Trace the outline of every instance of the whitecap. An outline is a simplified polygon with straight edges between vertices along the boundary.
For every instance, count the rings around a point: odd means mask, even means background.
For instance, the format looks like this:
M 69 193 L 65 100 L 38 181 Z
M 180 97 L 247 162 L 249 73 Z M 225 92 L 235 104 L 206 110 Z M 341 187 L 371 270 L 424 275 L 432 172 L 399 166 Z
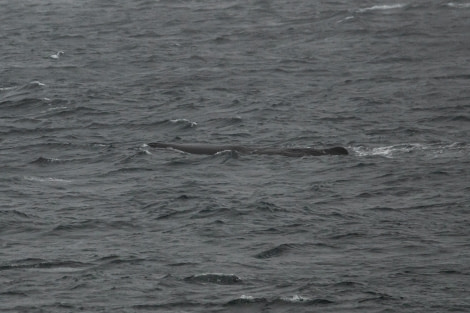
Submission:
M 45 164 L 60 163 L 63 161 L 57 158 L 52 158 L 42 157 L 42 156 L 40 157 L 30 163 L 37 164 Z
M 58 267 L 54 268 L 40 268 L 38 269 L 34 268 L 33 270 L 42 272 L 59 273 L 71 273 L 81 271 L 83 271 L 83 268 L 64 267 Z
M 65 106 L 60 106 L 58 107 L 51 107 L 46 110 L 40 112 L 41 114 L 48 113 L 54 111 L 61 110 L 65 110 L 69 108 Z
M 470 3 L 458 3 L 450 2 L 446 4 L 448 6 L 454 8 L 470 8 Z
M 216 152 L 215 155 L 220 155 L 231 154 L 235 152 L 236 154 L 236 151 L 235 150 L 227 149 L 228 150 L 224 150 Z
M 50 55 L 49 57 L 53 59 L 59 59 L 60 56 L 65 53 L 65 52 L 61 50 L 62 51 L 59 51 L 55 54 Z
M 353 17 L 355 16 L 349 16 L 345 17 L 345 18 L 338 21 L 336 22 L 338 23 L 342 23 L 355 18 Z
M 152 154 L 148 149 L 151 147 L 149 146 L 145 143 L 143 144 L 142 145 L 138 147 L 138 154 L 141 155 L 143 154 L 148 155 L 152 155 Z
M 415 150 L 422 150 L 426 149 L 426 146 L 419 144 L 397 144 L 399 145 L 394 145 L 379 147 L 370 148 L 364 147 L 352 147 L 353 152 L 359 156 L 382 156 L 388 158 L 393 158 L 393 155 L 397 153 L 407 153 L 411 152 Z
M 195 127 L 197 126 L 197 122 L 194 122 L 187 119 L 173 119 L 171 120 L 170 121 L 170 122 L 175 123 L 181 123 L 187 125 L 189 125 L 191 127 Z
M 152 154 L 148 149 L 149 146 L 147 144 L 143 144 L 140 148 L 139 146 L 139 153 L 144 153 L 142 154 L 150 155 Z
M 388 158 L 392 158 L 398 155 L 415 152 L 425 152 L 428 157 L 441 157 L 460 156 L 468 153 L 470 147 L 466 143 L 458 142 L 454 142 L 452 143 L 436 143 L 432 144 L 412 143 L 407 143 L 378 147 L 365 147 L 363 146 L 351 147 L 351 151 L 358 156 L 382 156 Z
M 405 6 L 405 4 L 392 4 L 388 5 L 384 4 L 386 5 L 375 5 L 371 7 L 360 9 L 357 10 L 358 13 L 363 13 L 368 11 L 383 10 L 388 10 L 401 8 Z
M 257 303 L 266 303 L 268 299 L 264 298 L 259 298 L 251 296 L 245 295 L 241 295 L 239 298 L 232 300 L 228 302 L 229 305 L 238 304 Z
M 40 83 L 42 82 L 35 80 L 37 81 L 31 81 L 29 84 L 29 85 L 34 87 L 39 86 L 47 86 L 43 83 Z
M 291 297 L 284 297 L 280 299 L 287 302 L 297 303 L 302 302 L 306 302 L 310 300 L 309 298 L 304 297 L 297 295 L 295 295 Z
M 11 86 L 13 87 L 0 87 L 0 92 L 3 91 L 7 91 L 12 90 L 18 87 L 14 86 Z
M 49 177 L 43 178 L 45 177 L 28 176 L 24 176 L 24 179 L 29 181 L 40 182 L 49 182 L 66 183 L 70 183 L 73 181 L 64 179 Z

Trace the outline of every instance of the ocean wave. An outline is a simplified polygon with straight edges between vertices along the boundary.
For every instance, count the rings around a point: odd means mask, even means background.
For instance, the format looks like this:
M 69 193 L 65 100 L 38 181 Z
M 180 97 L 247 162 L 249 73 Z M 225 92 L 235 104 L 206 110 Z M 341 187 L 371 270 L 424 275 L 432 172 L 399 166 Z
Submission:
M 196 127 L 198 125 L 197 122 L 192 121 L 182 118 L 184 119 L 173 119 L 168 121 L 175 124 L 180 124 L 184 126 L 192 127 Z
M 123 220 L 119 220 L 111 221 L 96 219 L 88 219 L 79 222 L 65 223 L 60 224 L 55 226 L 52 230 L 47 233 L 49 235 L 60 235 L 65 232 L 69 233 L 75 231 L 92 230 L 96 231 L 100 229 L 135 229 L 135 225 L 130 222 Z
M 388 4 L 390 5 L 384 4 L 386 5 L 374 5 L 374 6 L 361 9 L 359 9 L 355 12 L 362 13 L 370 11 L 383 10 L 390 10 L 402 8 L 406 5 L 404 4 Z
M 31 89 L 40 88 L 45 86 L 47 85 L 39 81 L 35 80 L 36 81 L 32 81 L 29 83 L 19 88 L 22 89 Z
M 57 107 L 50 107 L 47 109 L 40 112 L 38 113 L 42 114 L 46 114 L 55 113 L 57 111 L 62 110 L 60 111 L 66 110 L 69 108 L 65 106 L 59 106 Z M 50 99 L 46 98 L 41 99 L 46 102 L 50 102 Z
M 256 297 L 244 295 L 241 295 L 239 298 L 231 300 L 225 304 L 230 306 L 235 305 L 245 304 L 262 303 L 268 303 L 268 301 L 266 298 L 262 297 Z
M 397 144 L 399 145 L 394 145 L 379 147 L 370 148 L 366 147 L 358 147 L 352 148 L 353 152 L 360 156 L 381 156 L 391 158 L 397 153 L 408 153 L 417 150 L 423 149 L 424 145 L 420 144 Z
M 450 144 L 433 144 L 411 143 L 407 143 L 391 145 L 387 146 L 375 147 L 363 147 L 365 146 L 352 147 L 351 149 L 356 155 L 361 157 L 368 156 L 380 156 L 388 158 L 393 158 L 404 154 L 421 151 L 426 151 L 430 152 L 430 156 L 434 157 L 441 154 L 445 152 L 460 152 L 468 150 L 468 145 L 464 143 L 455 142 Z
M 30 217 L 29 215 L 23 212 L 16 210 L 0 210 L 0 217 L 1 215 L 3 220 L 6 216 L 11 217 L 19 218 L 23 219 L 29 219 Z
M 39 182 L 45 182 L 64 183 L 71 183 L 72 181 L 73 180 L 69 180 L 51 177 L 44 177 L 28 176 L 24 176 L 24 179 L 28 181 Z
M 0 92 L 8 91 L 13 90 L 17 88 L 17 86 L 12 86 L 10 87 L 0 87 Z
M 236 284 L 242 282 L 241 278 L 233 274 L 213 273 L 201 273 L 203 274 L 198 274 L 194 275 L 184 278 L 184 280 L 189 282 L 208 283 L 212 283 L 216 284 L 227 285 Z
M 291 297 L 281 297 L 280 300 L 284 302 L 291 303 L 302 303 L 315 304 L 313 303 L 320 304 L 325 304 L 332 303 L 331 301 L 324 299 L 312 299 L 310 298 L 297 295 L 295 295 Z
M 47 261 L 43 259 L 37 258 L 29 258 L 10 262 L 0 265 L 0 271 L 6 270 L 19 269 L 39 269 L 44 271 L 59 272 L 73 272 L 82 270 L 91 265 L 86 263 L 74 261 Z
M 27 91 L 44 87 L 47 85 L 39 81 L 35 80 L 30 82 L 23 85 L 19 85 L 6 87 L 0 87 L 0 92 L 5 92 L 6 96 L 14 96 L 19 94 L 20 95 L 24 93 L 16 93 L 19 91 L 23 91 L 27 90 Z
M 223 161 L 227 161 L 231 159 L 237 159 L 241 156 L 240 155 L 236 150 L 226 150 L 218 152 L 213 156 L 224 156 L 227 158 Z
M 30 114 L 33 113 L 29 110 L 29 106 L 34 107 L 50 102 L 50 99 L 44 96 L 44 86 L 46 85 L 39 81 L 34 81 L 20 86 L 4 87 L 0 88 L 0 105 L 5 108 L 19 108 L 26 110 L 20 114 L 22 115 Z M 18 112 L 14 112 L 13 114 L 18 115 Z
M 56 158 L 52 158 L 40 157 L 31 162 L 31 164 L 46 165 L 61 163 L 64 162 L 61 160 Z
M 280 256 L 284 254 L 293 248 L 293 245 L 289 244 L 282 244 L 275 247 L 261 252 L 255 255 L 254 257 L 260 259 L 267 259 Z
M 470 8 L 470 3 L 458 3 L 450 2 L 446 4 L 448 7 L 457 8 Z
M 395 307 L 418 311 L 426 307 L 441 311 L 465 311 L 465 292 L 470 289 L 467 260 L 462 252 L 468 239 L 469 105 L 470 72 L 463 66 L 468 58 L 467 39 L 469 0 L 423 2 L 406 0 L 363 1 L 299 1 L 295 3 L 266 1 L 223 1 L 151 0 L 114 2 L 108 1 L 87 1 L 87 5 L 62 1 L 2 1 L 3 47 L 0 92 L 1 195 L 0 230 L 2 299 L 0 311 L 43 311 L 242 312 L 381 311 Z M 295 158 L 243 155 L 236 161 L 229 150 L 214 156 L 196 156 L 151 148 L 143 144 L 158 141 L 240 144 L 285 148 L 346 145 L 349 157 Z M 58 60 L 47 57 L 61 49 L 65 50 Z M 23 36 L 24 20 L 34 26 Z M 398 298 L 392 299 L 368 291 L 385 292 Z
M 314 299 L 298 295 L 294 295 L 290 297 L 279 297 L 270 299 L 263 297 L 256 297 L 247 295 L 243 295 L 238 298 L 230 301 L 225 304 L 230 306 L 237 305 L 244 305 L 253 304 L 272 305 L 281 304 L 285 305 L 287 304 L 315 305 L 330 304 L 334 302 L 326 299 L 318 298 Z

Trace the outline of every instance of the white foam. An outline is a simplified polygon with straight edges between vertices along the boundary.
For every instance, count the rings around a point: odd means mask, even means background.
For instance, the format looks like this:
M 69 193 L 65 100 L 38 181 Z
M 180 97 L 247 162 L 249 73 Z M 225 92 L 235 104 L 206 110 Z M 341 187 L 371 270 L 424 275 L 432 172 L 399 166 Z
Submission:
M 184 154 L 188 153 L 181 150 L 179 150 L 175 148 L 171 147 L 167 147 L 166 149 L 176 152 L 183 154 Z
M 354 19 L 354 16 L 349 16 L 345 17 L 345 18 L 338 21 L 337 22 L 337 23 L 341 23 L 349 20 Z
M 238 277 L 234 274 L 229 274 L 217 272 L 212 272 L 214 273 L 208 272 L 204 272 L 206 273 L 202 273 L 193 275 L 193 277 L 203 277 L 210 276 L 215 275 L 213 276 L 228 277 Z
M 61 110 L 65 110 L 69 108 L 65 106 L 60 106 L 58 107 L 51 107 L 46 110 L 41 111 L 40 113 L 42 114 L 54 111 Z
M 392 158 L 394 154 L 399 153 L 407 153 L 411 152 L 415 150 L 422 150 L 427 149 L 425 145 L 415 143 L 417 144 L 402 144 L 371 148 L 359 147 L 353 147 L 352 150 L 359 156 L 382 156 L 388 158 Z
M 24 179 L 29 181 L 42 182 L 49 182 L 66 183 L 70 183 L 73 181 L 69 180 L 61 179 L 57 178 L 49 177 L 46 178 L 33 176 L 24 176 Z
M 71 273 L 80 271 L 84 270 L 82 268 L 64 267 L 58 267 L 56 268 L 46 268 L 35 269 L 33 270 L 43 272 L 58 273 Z
M 43 158 L 49 162 L 61 162 L 61 160 L 57 158 Z
M 12 87 L 0 87 L 0 91 L 7 91 L 12 90 L 18 87 L 14 86 Z
M 216 152 L 215 155 L 217 155 L 230 154 L 234 152 L 234 150 L 226 149 L 228 150 L 224 150 Z
M 369 11 L 382 10 L 389 10 L 401 8 L 405 6 L 405 4 L 392 4 L 388 5 L 386 4 L 384 5 L 375 5 L 371 7 L 360 9 L 357 10 L 357 12 L 361 13 Z
M 64 55 L 64 51 L 59 51 L 55 54 L 53 54 L 49 56 L 50 58 L 55 59 L 59 59 L 59 58 L 63 53 Z
M 297 295 L 295 295 L 291 297 L 287 297 L 281 298 L 283 301 L 296 303 L 301 302 L 309 301 L 311 299 Z
M 454 8 L 470 8 L 470 3 L 458 3 L 450 2 L 446 4 L 448 6 Z
M 193 122 L 187 119 L 172 119 L 174 120 L 170 120 L 170 122 L 175 123 L 182 123 L 187 124 L 191 127 L 195 127 L 197 126 L 197 122 Z
M 45 84 L 40 82 L 41 81 L 32 81 L 28 84 L 34 86 L 45 86 Z
M 444 144 L 441 143 L 437 144 L 405 143 L 379 147 L 363 147 L 365 146 L 352 147 L 351 150 L 358 156 L 382 156 L 388 158 L 393 158 L 407 153 L 416 152 L 425 152 L 427 157 L 455 157 L 467 154 L 470 148 L 468 144 L 457 142 Z

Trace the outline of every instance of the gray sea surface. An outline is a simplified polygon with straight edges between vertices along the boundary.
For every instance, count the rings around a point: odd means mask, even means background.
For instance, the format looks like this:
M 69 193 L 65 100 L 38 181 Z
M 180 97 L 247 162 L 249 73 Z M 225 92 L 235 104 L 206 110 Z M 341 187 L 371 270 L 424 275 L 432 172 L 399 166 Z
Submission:
M 155 0 L 113 1 L 31 0 L 20 1 L 0 0 L 0 312 L 470 312 L 470 1 L 404 1 Z M 295 157 L 241 154 L 231 151 L 206 156 L 150 147 L 146 144 L 155 141 L 289 148 L 346 146 L 349 156 Z

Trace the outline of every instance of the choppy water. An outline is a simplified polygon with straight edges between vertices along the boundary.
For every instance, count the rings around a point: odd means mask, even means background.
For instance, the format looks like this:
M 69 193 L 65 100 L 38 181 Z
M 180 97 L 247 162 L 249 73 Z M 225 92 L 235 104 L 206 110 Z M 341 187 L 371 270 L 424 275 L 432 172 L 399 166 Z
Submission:
M 0 312 L 468 312 L 470 286 L 469 145 L 470 121 L 470 3 L 465 1 L 274 1 L 262 0 L 128 1 L 0 1 L 0 8 L 0 253 Z M 145 143 L 154 141 L 238 144 L 285 147 L 326 147 L 340 145 L 349 148 L 350 156 L 288 158 L 280 156 L 218 154 L 214 156 L 200 156 L 149 148 Z

